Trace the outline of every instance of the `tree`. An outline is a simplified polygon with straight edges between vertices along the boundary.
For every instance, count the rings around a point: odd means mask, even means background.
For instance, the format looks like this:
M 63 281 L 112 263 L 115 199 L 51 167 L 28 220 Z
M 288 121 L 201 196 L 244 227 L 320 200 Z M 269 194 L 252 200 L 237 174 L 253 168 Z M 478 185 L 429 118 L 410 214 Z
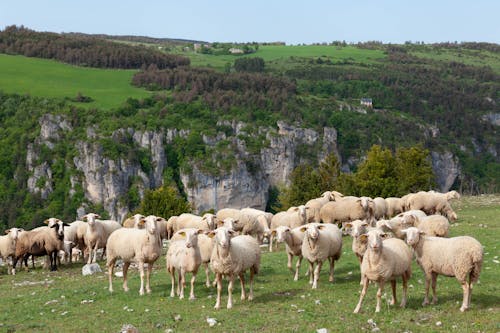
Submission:
M 139 213 L 145 215 L 154 215 L 168 218 L 171 216 L 191 211 L 191 207 L 187 200 L 181 196 L 178 190 L 173 186 L 163 186 L 155 190 L 149 190 L 145 192 L 144 198 L 141 203 L 139 208 L 134 213 Z
M 408 148 L 401 148 L 396 151 L 395 158 L 395 176 L 397 180 L 397 195 L 402 195 L 420 190 L 427 190 L 431 188 L 435 185 L 435 177 L 433 172 L 428 150 L 420 146 L 416 146 Z
M 332 153 L 326 157 L 324 161 L 321 162 L 318 170 L 321 184 L 321 189 L 324 191 L 330 191 L 338 189 L 340 185 L 339 182 L 339 178 L 341 173 L 340 168 L 340 164 L 336 155 Z
M 249 57 L 247 58 L 242 58 L 236 59 L 234 63 L 234 67 L 237 72 L 264 72 L 265 68 L 265 60 L 259 57 Z
M 320 197 L 321 192 L 321 182 L 319 173 L 309 165 L 302 164 L 296 167 L 292 172 L 290 176 L 290 187 L 282 187 L 278 196 L 278 204 L 275 210 L 285 210 L 292 206 L 302 205 L 312 198 Z

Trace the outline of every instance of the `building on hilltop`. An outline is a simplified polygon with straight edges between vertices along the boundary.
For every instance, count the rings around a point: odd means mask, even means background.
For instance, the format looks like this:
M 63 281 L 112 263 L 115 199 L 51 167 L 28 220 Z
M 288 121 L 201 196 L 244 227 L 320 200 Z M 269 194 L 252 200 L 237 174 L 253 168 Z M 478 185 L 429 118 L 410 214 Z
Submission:
M 360 103 L 363 107 L 364 106 L 371 108 L 373 107 L 372 100 L 371 98 L 361 98 Z

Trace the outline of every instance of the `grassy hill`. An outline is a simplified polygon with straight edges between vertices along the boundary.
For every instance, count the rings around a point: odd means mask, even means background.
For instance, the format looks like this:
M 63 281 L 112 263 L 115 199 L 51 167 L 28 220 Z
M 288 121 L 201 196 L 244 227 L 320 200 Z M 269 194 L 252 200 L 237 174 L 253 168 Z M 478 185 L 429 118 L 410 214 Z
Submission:
M 136 269 L 129 270 L 129 293 L 124 293 L 121 287 L 122 279 L 114 276 L 114 294 L 109 294 L 107 276 L 104 272 L 89 276 L 81 276 L 82 263 L 61 266 L 58 272 L 50 272 L 37 268 L 27 273 L 20 269 L 16 276 L 6 275 L 6 267 L 0 267 L 0 296 L 3 306 L 0 316 L 0 332 L 31 332 L 35 331 L 54 332 L 117 332 L 125 324 L 132 324 L 142 332 L 164 332 L 168 329 L 178 332 L 288 332 L 293 331 L 314 332 L 320 328 L 327 328 L 329 332 L 370 332 L 375 327 L 368 322 L 375 322 L 381 332 L 494 332 L 499 330 L 500 304 L 500 289 L 496 280 L 500 273 L 498 239 L 500 225 L 494 222 L 500 211 L 500 197 L 496 196 L 464 197 L 455 207 L 460 219 L 451 227 L 451 236 L 469 235 L 478 239 L 485 248 L 484 263 L 479 283 L 473 287 L 471 309 L 464 314 L 459 311 L 463 291 L 455 278 L 439 276 L 437 286 L 438 304 L 421 307 L 424 293 L 424 277 L 419 267 L 413 262 L 413 275 L 409 282 L 407 307 L 403 309 L 386 303 L 390 298 L 390 284 L 385 287 L 381 313 L 375 314 L 376 285 L 370 284 L 360 315 L 352 314 L 359 297 L 359 264 L 351 249 L 351 237 L 344 237 L 343 254 L 335 266 L 335 283 L 328 283 L 328 264 L 323 265 L 317 290 L 312 290 L 304 274 L 307 264 L 302 262 L 300 281 L 293 282 L 293 275 L 286 267 L 286 256 L 282 244 L 279 252 L 270 253 L 263 249 L 260 272 L 256 277 L 253 302 L 240 301 L 240 284 L 235 282 L 233 310 L 226 310 L 227 294 L 227 281 L 223 283 L 222 310 L 214 311 L 216 289 L 204 287 L 204 271 L 200 269 L 195 284 L 196 300 L 170 298 L 170 278 L 165 271 L 165 258 L 164 253 L 155 265 L 151 280 L 152 294 L 139 296 L 139 277 Z M 210 329 L 207 321 L 208 317 L 217 319 L 218 324 Z M 401 295 L 401 281 L 397 286 L 398 301 Z M 100 261 L 100 265 L 103 269 L 106 262 Z
M 132 86 L 130 82 L 136 70 L 101 69 L 73 66 L 50 60 L 0 54 L 0 89 L 7 93 L 29 94 L 36 97 L 73 98 L 79 93 L 92 98 L 94 102 L 88 103 L 78 103 L 79 105 L 106 109 L 119 106 L 128 98 L 143 98 L 151 94 L 143 89 Z

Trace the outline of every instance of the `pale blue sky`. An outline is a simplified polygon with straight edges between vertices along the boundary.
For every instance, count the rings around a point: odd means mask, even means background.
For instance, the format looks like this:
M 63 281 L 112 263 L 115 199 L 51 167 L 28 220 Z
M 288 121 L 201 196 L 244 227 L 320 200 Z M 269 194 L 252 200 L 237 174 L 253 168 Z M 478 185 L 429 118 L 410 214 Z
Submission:
M 323 42 L 342 40 L 350 42 L 377 40 L 385 42 L 400 43 L 408 40 L 429 42 L 450 41 L 482 41 L 500 43 L 500 0 L 442 0 L 383 0 L 379 1 L 363 0 L 332 0 L 286 1 L 258 0 L 236 1 L 211 0 L 201 1 L 179 0 L 175 1 L 165 0 L 140 1 L 92 0 L 79 1 L 73 0 L 0 0 L 0 29 L 13 24 L 22 25 L 40 31 L 97 33 L 191 39 L 208 41 L 245 42 L 284 41 L 289 44 Z

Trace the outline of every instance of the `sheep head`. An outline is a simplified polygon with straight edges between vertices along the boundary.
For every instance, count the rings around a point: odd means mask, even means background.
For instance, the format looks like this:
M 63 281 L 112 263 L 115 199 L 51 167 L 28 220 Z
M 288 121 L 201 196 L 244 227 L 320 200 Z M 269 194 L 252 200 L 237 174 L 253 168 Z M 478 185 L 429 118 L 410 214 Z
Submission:
M 198 242 L 198 235 L 204 232 L 200 229 L 192 228 L 186 228 L 178 231 L 177 234 L 181 236 L 185 240 L 185 244 L 187 248 L 189 248 L 196 247 Z
M 406 241 L 408 245 L 413 246 L 415 246 L 419 242 L 421 235 L 422 237 L 425 233 L 414 227 L 410 227 L 401 231 L 406 237 Z
M 235 233 L 234 231 L 225 227 L 220 227 L 208 233 L 208 237 L 213 238 L 215 237 L 216 245 L 221 248 L 225 250 L 228 250 L 230 246 L 231 241 L 231 237 L 236 234 Z
M 215 215 L 210 213 L 207 213 L 203 215 L 202 220 L 203 221 L 207 224 L 210 230 L 214 230 L 216 227 L 216 217 Z
M 361 235 L 362 234 L 366 233 L 366 227 L 369 225 L 367 221 L 357 220 L 344 224 L 345 229 L 346 228 L 350 228 L 350 235 L 353 237 L 357 237 Z
M 289 227 L 285 226 L 278 226 L 274 231 L 274 233 L 276 236 L 277 241 L 281 243 L 285 241 L 287 234 L 289 234 L 291 230 Z
M 157 230 L 157 222 L 162 218 L 157 217 L 153 215 L 150 215 L 146 217 L 141 219 L 138 223 L 138 227 L 141 228 L 145 228 L 149 234 L 155 234 Z
M 369 232 L 360 236 L 360 238 L 362 242 L 367 241 L 369 249 L 370 248 L 371 249 L 375 252 L 381 251 L 381 250 L 383 246 L 383 241 L 387 236 L 387 234 L 382 231 L 378 230 L 370 230 Z
M 96 219 L 101 218 L 100 215 L 93 213 L 89 213 L 83 216 L 82 215 L 82 220 L 88 222 L 89 224 L 93 224 L 94 223 Z

